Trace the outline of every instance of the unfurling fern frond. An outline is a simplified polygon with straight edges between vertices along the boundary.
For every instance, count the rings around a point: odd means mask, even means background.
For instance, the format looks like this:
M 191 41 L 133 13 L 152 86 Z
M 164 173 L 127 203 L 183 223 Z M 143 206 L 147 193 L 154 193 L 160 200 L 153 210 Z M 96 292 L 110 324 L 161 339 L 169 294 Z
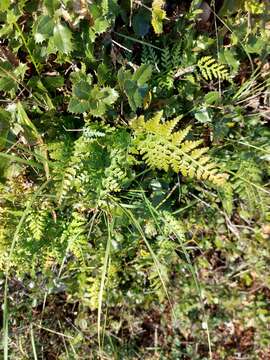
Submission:
M 222 80 L 229 80 L 229 73 L 225 66 L 224 65 L 217 62 L 213 57 L 209 56 L 204 56 L 206 57 L 202 57 L 198 62 L 197 65 L 202 76 L 205 80 L 221 79 Z
M 216 164 L 211 161 L 210 157 L 205 155 L 209 148 L 199 147 L 203 141 L 199 140 L 194 141 L 185 139 L 190 131 L 190 126 L 182 130 L 173 132 L 174 129 L 179 120 L 179 117 L 161 124 L 162 112 L 158 112 L 153 118 L 146 122 L 143 115 L 135 119 L 131 125 L 135 134 L 134 145 L 137 152 L 143 156 L 143 158 L 150 167 L 168 171 L 170 167 L 175 172 L 180 172 L 185 176 L 202 180 L 208 180 L 214 184 L 219 186 L 225 183 L 227 175 L 220 173 Z

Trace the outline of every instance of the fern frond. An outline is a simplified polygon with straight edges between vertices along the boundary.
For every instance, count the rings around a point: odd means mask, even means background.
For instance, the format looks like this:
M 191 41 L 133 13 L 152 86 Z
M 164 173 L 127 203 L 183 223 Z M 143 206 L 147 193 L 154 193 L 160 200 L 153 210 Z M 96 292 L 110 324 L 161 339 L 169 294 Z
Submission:
M 73 254 L 77 260 L 81 263 L 81 265 L 85 266 L 85 258 L 87 255 L 89 248 L 89 243 L 87 237 L 86 230 L 86 226 L 87 220 L 84 215 L 76 210 L 73 210 L 71 220 L 66 229 L 63 233 L 61 237 L 61 242 L 68 242 L 68 248 L 69 252 Z
M 161 63 L 162 67 L 166 70 L 171 68 L 171 54 L 170 50 L 168 46 L 167 46 L 162 50 L 161 57 Z
M 155 50 L 151 47 L 143 46 L 142 54 L 141 59 L 141 63 L 143 64 L 147 64 L 152 65 L 152 69 L 155 71 L 160 72 L 160 59 Z
M 28 215 L 27 220 L 28 226 L 31 233 L 34 239 L 38 241 L 42 238 L 45 233 L 46 222 L 48 215 L 48 211 L 46 207 L 42 209 L 34 210 Z
M 102 181 L 103 194 L 110 192 L 117 192 L 121 190 L 121 185 L 122 181 L 126 178 L 126 173 L 124 167 L 123 169 L 123 165 L 125 162 L 125 155 L 122 151 L 118 149 L 113 149 L 110 155 L 111 161 L 111 162 L 110 166 L 106 168 L 104 175 L 105 175 L 104 179 Z
M 179 42 L 175 45 L 174 46 L 172 50 L 171 62 L 174 69 L 178 68 L 180 66 L 181 62 L 181 55 L 182 45 L 180 41 L 177 41 Z
M 213 57 L 209 56 L 204 56 L 206 57 L 202 57 L 198 62 L 197 65 L 203 78 L 206 80 L 220 79 L 223 80 L 229 80 L 229 73 L 225 66 L 225 65 L 218 63 Z
M 83 136 L 87 139 L 91 139 L 95 138 L 104 137 L 105 135 L 105 133 L 91 128 L 92 127 L 84 127 L 83 130 Z
M 169 168 L 176 172 L 180 172 L 185 176 L 195 177 L 200 180 L 207 180 L 219 186 L 223 184 L 227 176 L 224 174 L 219 173 L 217 165 L 207 156 L 202 154 L 207 152 L 207 148 L 198 149 L 202 141 L 201 140 L 193 141 L 189 140 L 183 141 L 189 132 L 190 128 L 176 132 L 172 132 L 179 120 L 179 118 L 174 119 L 165 123 L 161 123 L 162 112 L 155 115 L 151 120 L 145 121 L 143 115 L 133 121 L 131 126 L 135 133 L 135 146 L 147 164 L 151 167 L 168 171 Z
M 269 210 L 270 201 L 269 200 L 269 195 L 263 187 L 262 175 L 263 176 L 261 168 L 254 161 L 250 160 L 251 161 L 242 161 L 232 180 L 232 186 L 234 191 L 238 196 L 241 202 L 242 210 L 243 208 L 245 216 L 253 216 L 257 217 L 261 215 L 264 217 Z

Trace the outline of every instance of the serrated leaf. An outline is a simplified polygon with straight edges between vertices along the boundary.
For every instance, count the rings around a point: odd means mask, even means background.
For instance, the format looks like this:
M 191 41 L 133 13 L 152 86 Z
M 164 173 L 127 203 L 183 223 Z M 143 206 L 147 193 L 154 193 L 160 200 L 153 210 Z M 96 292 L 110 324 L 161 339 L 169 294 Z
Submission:
M 117 91 L 114 89 L 107 87 L 105 88 L 103 88 L 100 92 L 100 94 L 102 97 L 103 102 L 107 105 L 112 105 L 117 99 L 119 95 Z
M 16 81 L 16 78 L 14 78 L 13 69 L 12 65 L 8 62 L 2 62 L 0 65 L 0 90 L 5 91 L 10 91 L 13 89 L 16 91 L 18 87 L 18 85 Z
M 53 38 L 54 44 L 58 51 L 64 54 L 68 54 L 73 50 L 72 39 L 72 34 L 68 27 L 67 26 L 60 23 L 56 25 L 55 26 L 53 32 Z
M 79 113 L 77 114 L 83 113 L 89 110 L 90 108 L 90 102 L 87 100 L 81 100 L 77 98 L 73 97 L 75 98 L 71 98 L 68 107 L 68 111 L 72 113 Z
M 68 111 L 75 113 L 79 113 L 88 112 L 94 116 L 102 116 L 106 112 L 108 107 L 116 101 L 118 97 L 118 92 L 110 87 L 101 88 L 96 85 L 92 87 L 86 82 L 81 81 L 73 86 L 73 96 L 69 102 Z
M 81 80 L 73 86 L 73 92 L 74 96 L 80 99 L 88 100 L 90 96 L 91 88 L 92 88 L 90 84 L 89 86 L 89 83 L 83 80 Z
M 44 15 L 45 16 L 40 16 L 36 24 L 36 28 L 34 32 L 34 36 L 35 40 L 37 43 L 41 43 L 53 35 L 54 27 L 54 23 L 51 17 Z

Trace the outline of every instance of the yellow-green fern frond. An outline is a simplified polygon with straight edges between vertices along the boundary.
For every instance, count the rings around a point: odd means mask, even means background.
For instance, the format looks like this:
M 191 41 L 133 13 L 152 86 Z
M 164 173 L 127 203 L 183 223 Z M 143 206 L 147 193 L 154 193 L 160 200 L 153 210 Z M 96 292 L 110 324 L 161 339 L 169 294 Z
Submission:
M 229 73 L 225 66 L 225 65 L 218 63 L 213 57 L 209 56 L 204 56 L 206 57 L 202 57 L 198 62 L 197 65 L 203 78 L 206 80 L 220 79 L 223 80 L 229 80 Z
M 185 176 L 202 180 L 208 180 L 214 184 L 219 186 L 225 182 L 227 175 L 219 173 L 218 166 L 206 154 L 209 148 L 203 148 L 199 147 L 203 141 L 199 140 L 185 140 L 190 130 L 190 127 L 174 132 L 173 131 L 179 120 L 179 117 L 164 123 L 161 122 L 162 112 L 158 112 L 154 117 L 147 121 L 141 116 L 133 121 L 131 125 L 135 133 L 134 143 L 136 152 L 140 153 L 147 164 L 151 167 L 167 171 L 171 168 L 174 172 L 180 172 Z

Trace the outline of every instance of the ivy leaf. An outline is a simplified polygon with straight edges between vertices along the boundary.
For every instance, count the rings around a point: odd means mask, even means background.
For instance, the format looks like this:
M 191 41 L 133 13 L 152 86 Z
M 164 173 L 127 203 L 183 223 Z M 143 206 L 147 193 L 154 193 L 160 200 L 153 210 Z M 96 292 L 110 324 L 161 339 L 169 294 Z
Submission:
M 194 114 L 195 118 L 201 123 L 203 124 L 207 123 L 211 123 L 212 119 L 211 115 L 208 109 L 206 108 L 201 108 Z
M 104 115 L 108 108 L 117 100 L 118 96 L 118 92 L 110 87 L 104 87 L 102 88 L 97 85 L 92 85 L 92 77 L 84 73 L 85 69 L 71 74 L 71 79 L 73 80 L 72 95 L 68 107 L 68 111 L 75 113 L 81 113 L 88 112 L 94 116 L 100 116 Z
M 142 106 L 145 96 L 147 95 L 148 89 L 147 81 L 151 78 L 152 70 L 151 65 L 144 64 L 138 68 L 134 74 L 131 74 L 130 70 L 126 71 L 121 68 L 118 73 L 118 80 L 120 87 L 127 97 L 130 106 L 133 111 Z
M 146 11 L 146 9 L 141 8 L 132 19 L 132 23 L 133 29 L 137 36 L 141 36 L 142 37 L 146 35 L 149 32 L 150 28 L 151 15 L 149 11 Z
M 54 44 L 58 51 L 65 54 L 69 54 L 73 49 L 72 40 L 72 34 L 68 27 L 67 26 L 60 23 L 55 25 L 53 32 L 53 38 Z
M 152 67 L 147 64 L 142 64 L 137 70 L 133 76 L 133 80 L 136 81 L 137 81 L 138 85 L 143 85 L 151 78 L 152 72 Z
M 161 34 L 163 31 L 163 23 L 162 23 L 166 16 L 166 12 L 163 9 L 164 4 L 165 6 L 165 1 L 161 0 L 154 0 L 152 4 L 152 20 L 151 22 L 154 29 L 154 32 L 157 34 Z

